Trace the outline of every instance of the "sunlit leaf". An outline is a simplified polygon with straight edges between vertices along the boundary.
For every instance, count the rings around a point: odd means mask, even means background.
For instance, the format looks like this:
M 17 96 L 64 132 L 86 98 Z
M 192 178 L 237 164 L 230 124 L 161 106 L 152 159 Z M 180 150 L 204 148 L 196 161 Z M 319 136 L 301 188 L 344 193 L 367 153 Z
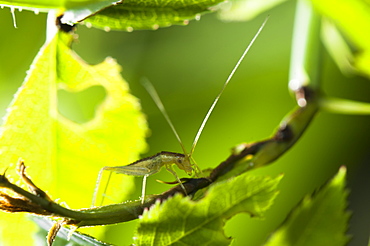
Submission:
M 85 22 L 89 25 L 100 28 L 132 31 L 136 29 L 156 29 L 160 27 L 165 27 L 176 24 L 181 25 L 187 24 L 189 20 L 196 18 L 200 18 L 200 14 L 210 11 L 212 6 L 224 1 L 225 0 L 204 0 L 200 1 L 190 0 L 174 0 L 170 1 L 162 0 L 155 1 L 151 0 L 140 1 L 130 0 L 126 0 L 121 4 L 110 7 L 89 18 Z
M 323 1 L 315 0 L 311 0 L 314 6 L 320 13 L 334 21 L 343 33 L 345 37 L 349 39 L 357 48 L 360 51 L 356 54 L 354 64 L 361 72 L 370 76 L 370 70 L 368 64 L 370 64 L 370 35 L 368 35 L 370 23 L 370 7 L 369 3 L 363 0 L 354 0 L 350 1 L 342 0 L 327 0 Z
M 348 192 L 345 188 L 345 180 L 346 170 L 343 166 L 333 179 L 315 195 L 306 197 L 298 207 L 293 212 L 285 223 L 273 235 L 265 246 L 291 246 L 295 245 L 306 246 L 321 246 L 334 245 L 339 246 L 344 245 L 348 242 L 349 238 L 346 234 L 349 214 L 346 210 L 347 204 L 346 200 Z
M 72 0 L 52 0 L 54 1 L 46 0 L 22 0 L 6 1 L 0 0 L 0 6 L 5 6 L 24 9 L 31 10 L 37 12 L 47 12 L 51 10 L 57 10 L 61 12 L 65 10 L 71 10 L 70 14 L 76 16 L 80 16 L 79 18 L 85 17 L 117 2 L 117 0 L 78 0 L 80 1 Z
M 139 101 L 129 93 L 128 86 L 120 75 L 120 68 L 114 60 L 109 58 L 102 63 L 91 67 L 76 56 L 62 40 L 67 39 L 64 34 L 58 34 L 52 41 L 43 47 L 34 61 L 24 83 L 17 93 L 8 110 L 0 137 L 1 164 L 3 169 L 8 168 L 8 176 L 17 177 L 14 173 L 14 165 L 19 157 L 23 159 L 28 167 L 27 171 L 39 187 L 49 192 L 54 199 L 59 198 L 73 208 L 89 207 L 93 192 L 98 171 L 102 166 L 114 166 L 127 164 L 137 159 L 140 152 L 144 150 L 146 146 L 144 140 L 147 129 L 144 117 L 140 111 Z M 102 86 L 106 92 L 105 99 L 96 111 L 95 117 L 89 122 L 82 124 L 75 123 L 59 114 L 57 104 L 57 87 L 73 92 L 83 91 L 92 86 Z M 1 224 L 2 242 L 10 242 L 6 245 L 27 245 L 31 242 L 29 222 L 21 215 L 6 214 L 1 213 Z M 118 182 L 114 184 L 116 191 L 115 202 L 121 201 L 118 195 L 127 194 L 132 190 L 132 177 L 126 177 L 126 182 Z M 10 235 L 15 233 L 16 237 Z M 8 166 L 13 163 L 13 167 Z
M 143 214 L 135 238 L 136 245 L 170 245 L 174 244 L 185 245 L 227 245 L 232 241 L 224 233 L 223 227 L 226 220 L 239 213 L 243 212 L 248 213 L 252 216 L 262 217 L 264 213 L 272 204 L 278 193 L 277 186 L 282 176 L 273 179 L 268 177 L 259 177 L 247 175 L 242 175 L 234 179 L 219 183 L 210 188 L 205 198 L 199 201 L 195 202 L 177 195 L 161 204 L 157 203 L 148 211 Z
M 353 55 L 349 45 L 343 36 L 338 29 L 332 22 L 325 19 L 322 22 L 322 30 L 321 34 L 323 44 L 324 44 L 327 51 L 340 69 L 342 73 L 347 74 L 352 74 L 355 70 L 353 66 L 354 54 Z
M 358 55 L 356 61 L 355 60 L 355 65 L 359 71 L 365 74 L 369 77 L 370 77 L 370 48 L 364 52 Z

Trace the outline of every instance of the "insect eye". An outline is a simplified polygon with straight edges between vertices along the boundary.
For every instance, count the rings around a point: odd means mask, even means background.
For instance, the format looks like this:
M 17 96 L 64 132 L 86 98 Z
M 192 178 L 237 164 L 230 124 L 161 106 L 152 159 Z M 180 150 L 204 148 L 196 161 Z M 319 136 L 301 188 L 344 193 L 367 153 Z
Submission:
M 180 158 L 178 158 L 178 163 L 182 164 L 182 159 Z

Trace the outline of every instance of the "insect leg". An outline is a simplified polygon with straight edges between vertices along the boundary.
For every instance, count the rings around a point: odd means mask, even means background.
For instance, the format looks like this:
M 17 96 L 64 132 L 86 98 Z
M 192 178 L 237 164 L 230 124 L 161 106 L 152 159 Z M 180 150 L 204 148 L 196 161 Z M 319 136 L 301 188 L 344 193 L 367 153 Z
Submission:
M 168 165 L 167 167 L 166 165 L 166 169 L 175 176 L 176 179 L 182 188 L 185 194 L 186 196 L 187 194 L 186 190 L 181 181 L 174 170 L 173 169 L 172 165 Z
M 95 187 L 93 195 L 91 207 L 94 207 L 95 205 L 97 195 L 99 188 L 102 175 L 102 174 L 105 169 L 105 167 L 103 167 L 99 172 Z
M 139 164 L 143 165 L 144 164 L 142 163 L 147 164 L 147 162 L 152 163 L 148 161 L 150 160 L 144 160 L 146 161 L 141 161 L 136 163 L 135 165 L 119 166 L 112 167 L 108 166 L 102 168 L 99 173 L 97 179 L 96 184 L 93 195 L 92 204 L 91 206 L 94 207 L 99 189 L 102 176 L 104 170 L 109 171 L 110 171 L 109 177 L 103 193 L 103 197 L 101 202 L 101 206 L 102 204 L 108 187 L 112 172 L 119 173 L 127 175 L 140 176 L 144 176 L 144 181 L 145 181 L 143 189 L 144 195 L 145 195 L 146 176 L 148 176 L 156 172 L 158 172 L 158 170 L 150 170 L 149 168 L 142 166 L 138 166 Z M 142 198 L 142 201 L 144 201 L 144 198 Z
M 146 185 L 147 177 L 150 175 L 144 175 L 143 178 L 142 188 L 141 203 L 144 204 L 145 198 L 146 189 Z
M 112 173 L 110 170 L 109 174 L 108 179 L 105 186 L 104 190 L 102 194 L 102 199 L 100 205 L 100 206 L 103 205 L 104 200 L 106 193 L 109 183 Z

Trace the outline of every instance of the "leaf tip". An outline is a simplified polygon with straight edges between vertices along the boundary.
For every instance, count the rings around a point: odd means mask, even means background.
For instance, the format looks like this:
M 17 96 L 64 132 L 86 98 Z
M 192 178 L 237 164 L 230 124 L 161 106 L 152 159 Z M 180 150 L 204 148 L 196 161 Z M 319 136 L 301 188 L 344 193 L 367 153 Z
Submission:
M 333 185 L 340 185 L 344 186 L 345 185 L 345 181 L 347 170 L 346 165 L 345 167 L 344 165 L 340 167 L 338 172 L 337 173 L 333 178 L 330 183 Z

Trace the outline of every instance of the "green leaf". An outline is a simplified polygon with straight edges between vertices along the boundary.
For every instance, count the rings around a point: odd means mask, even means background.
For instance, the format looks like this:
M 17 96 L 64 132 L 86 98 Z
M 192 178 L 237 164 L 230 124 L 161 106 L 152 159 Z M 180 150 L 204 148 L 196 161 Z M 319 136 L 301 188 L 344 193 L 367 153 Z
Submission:
M 246 21 L 250 20 L 254 18 L 258 15 L 282 3 L 287 0 L 266 0 L 262 1 L 258 0 L 231 0 L 226 3 L 220 6 L 220 11 L 218 11 L 219 18 L 223 20 L 230 21 Z
M 317 10 L 322 14 L 328 17 L 335 22 L 347 38 L 360 50 L 355 57 L 355 61 L 354 62 L 357 69 L 361 72 L 370 76 L 370 71 L 369 67 L 370 61 L 370 35 L 368 35 L 370 23 L 370 6 L 368 2 L 364 0 L 354 0 L 350 1 L 342 0 L 328 0 L 324 1 L 316 0 L 311 0 L 316 10 Z
M 0 137 L 0 161 L 3 170 L 11 164 L 15 164 L 19 157 L 23 159 L 28 167 L 27 172 L 40 188 L 45 190 L 55 198 L 60 198 L 73 208 L 89 207 L 90 205 L 97 175 L 101 167 L 123 165 L 133 162 L 146 147 L 144 140 L 147 130 L 146 122 L 141 112 L 138 100 L 130 94 L 128 86 L 120 75 L 120 66 L 110 57 L 100 64 L 91 66 L 83 62 L 77 55 L 72 52 L 63 40 L 71 40 L 70 36 L 60 33 L 42 48 L 33 63 L 25 81 L 15 96 L 6 116 Z M 75 123 L 59 114 L 57 102 L 57 87 L 73 92 L 78 92 L 93 86 L 102 86 L 106 92 L 106 97 L 96 111 L 95 117 L 89 122 L 82 124 Z M 30 223 L 20 214 L 7 214 L 1 213 L 1 242 L 7 245 L 30 245 L 31 240 L 30 235 L 36 228 L 30 229 Z M 121 176 L 113 185 L 116 196 L 111 195 L 116 202 L 122 200 L 122 194 L 128 194 L 133 188 L 132 177 L 126 176 L 125 183 Z M 8 169 L 7 176 L 18 178 L 13 167 Z M 20 238 L 19 234 L 20 230 L 25 233 Z M 116 187 L 121 187 L 118 193 Z
M 57 10 L 64 15 L 60 22 L 72 25 L 84 20 L 87 25 L 107 30 L 114 29 L 131 31 L 135 29 L 156 29 L 160 27 L 167 27 L 175 24 L 180 25 L 186 25 L 192 19 L 199 19 L 201 14 L 212 11 L 213 7 L 217 4 L 226 0 L 204 0 L 200 1 L 194 0 L 174 0 L 170 1 L 160 0 L 156 1 L 150 0 L 141 1 L 131 0 L 119 1 L 121 0 L 106 0 L 66 1 L 45 1 L 40 0 L 29 1 L 25 0 L 9 1 L 0 1 L 0 6 L 6 6 L 31 10 L 37 12 L 47 12 L 51 10 Z
M 282 176 L 273 179 L 268 177 L 261 177 L 246 175 L 242 175 L 232 179 L 218 183 L 210 188 L 207 195 L 202 200 L 195 202 L 178 195 L 166 201 L 161 204 L 157 203 L 148 211 L 146 211 L 140 219 L 140 223 L 135 238 L 136 245 L 228 245 L 232 240 L 225 236 L 223 229 L 224 224 L 226 220 L 239 213 L 244 212 L 248 213 L 252 216 L 262 217 L 264 213 L 272 204 L 278 193 L 277 186 Z
M 61 11 L 68 10 L 73 10 L 75 15 L 80 14 L 80 18 L 82 18 L 81 13 L 86 17 L 91 14 L 96 12 L 117 2 L 117 0 L 78 0 L 80 1 L 73 0 L 67 1 L 69 0 L 52 0 L 54 1 L 46 0 L 20 0 L 2 1 L 0 0 L 0 6 L 4 6 L 25 9 L 34 11 L 39 12 L 47 12 L 51 10 L 57 10 Z
M 314 196 L 307 196 L 297 208 L 293 212 L 288 219 L 273 235 L 265 246 L 291 246 L 295 245 L 306 246 L 321 246 L 334 245 L 339 246 L 344 245 L 348 242 L 349 238 L 346 234 L 348 221 L 350 214 L 346 210 L 347 204 L 346 200 L 348 192 L 345 188 L 345 182 L 346 168 L 342 167 L 334 178 Z
M 209 12 L 213 6 L 225 0 L 204 0 L 200 1 L 190 0 L 173 0 L 169 1 L 165 0 L 159 0 L 155 1 L 151 0 L 140 1 L 132 0 L 126 0 L 121 4 L 110 7 L 92 16 L 85 20 L 86 24 L 99 28 L 122 30 L 132 31 L 136 29 L 156 29 L 160 27 L 165 27 L 176 24 L 179 25 L 184 25 L 188 23 L 188 21 L 195 18 L 198 19 L 201 13 Z

